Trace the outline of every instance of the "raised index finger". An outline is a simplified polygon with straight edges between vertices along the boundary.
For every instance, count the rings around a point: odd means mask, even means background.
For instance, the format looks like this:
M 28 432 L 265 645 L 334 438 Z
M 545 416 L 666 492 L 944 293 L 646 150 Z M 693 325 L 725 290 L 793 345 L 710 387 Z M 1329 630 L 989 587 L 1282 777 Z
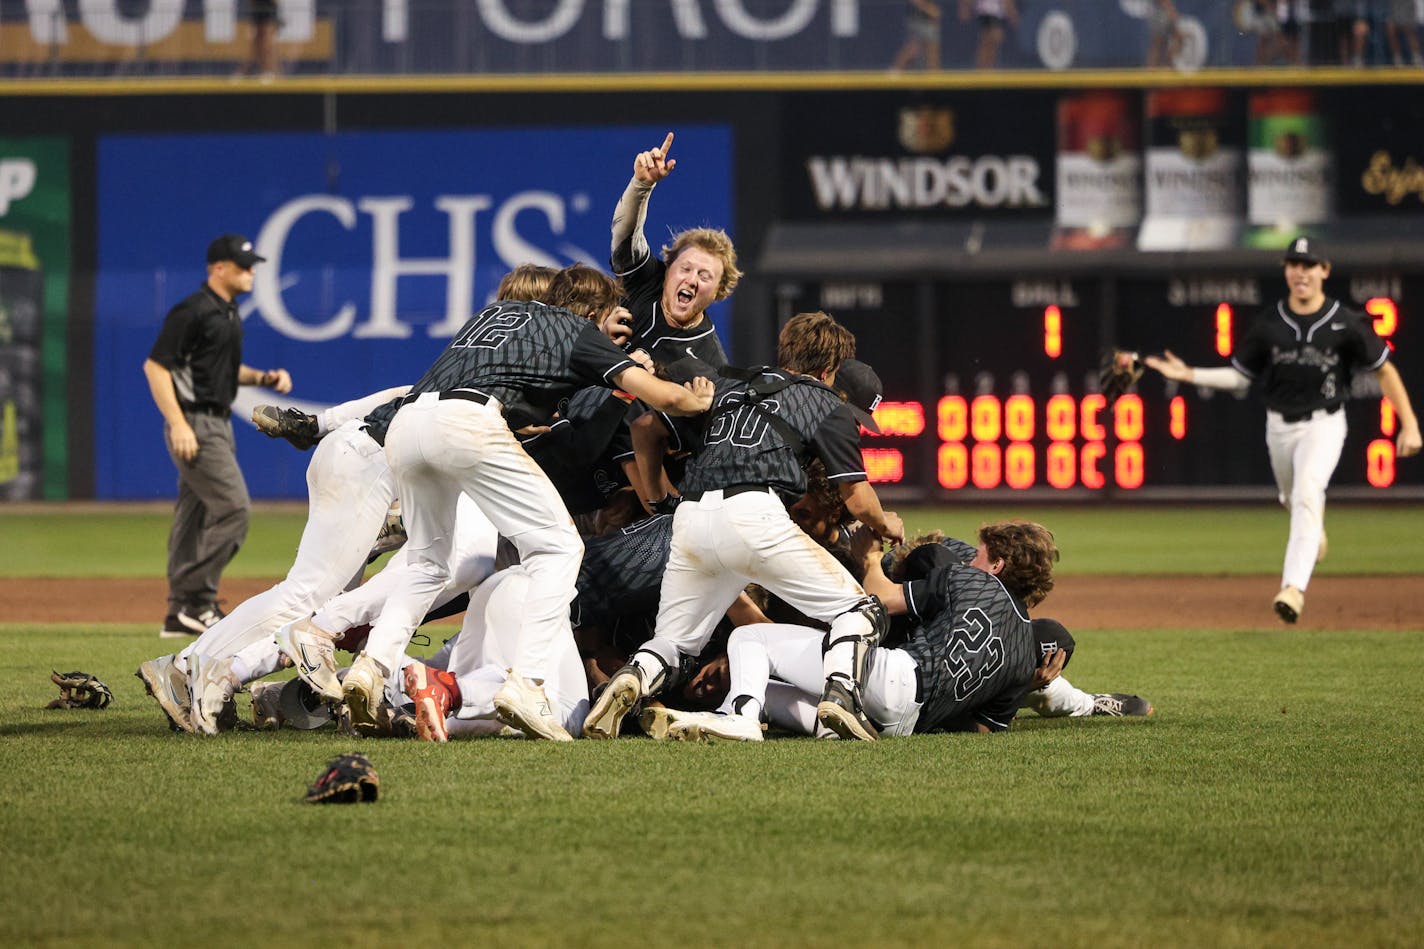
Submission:
M 674 137 L 674 133 L 669 131 L 660 149 L 662 157 L 666 159 L 672 145 Z

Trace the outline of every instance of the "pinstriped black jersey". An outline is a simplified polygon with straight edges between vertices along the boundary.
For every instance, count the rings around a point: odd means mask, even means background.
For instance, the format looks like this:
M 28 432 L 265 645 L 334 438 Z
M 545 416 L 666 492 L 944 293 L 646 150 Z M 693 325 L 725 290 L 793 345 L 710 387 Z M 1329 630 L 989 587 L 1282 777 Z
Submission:
M 806 483 L 803 468 L 813 457 L 822 460 L 828 479 L 837 486 L 866 480 L 859 444 L 859 425 L 845 403 L 834 392 L 807 377 L 753 403 L 749 390 L 750 383 L 720 376 L 716 380 L 712 409 L 702 417 L 699 444 L 690 445 L 689 427 L 668 426 L 674 433 L 673 449 L 692 449 L 696 455 L 688 465 L 680 486 L 682 492 L 717 490 L 739 484 L 768 484 L 788 496 L 799 496 L 805 492 Z M 803 443 L 801 456 L 768 418 L 770 412 L 799 436 Z M 795 374 L 768 368 L 756 382 L 760 384 L 792 378 Z
M 560 400 L 580 387 L 592 385 L 613 387 L 613 377 L 635 364 L 590 322 L 566 311 L 539 303 L 501 302 L 489 306 L 469 320 L 411 390 L 411 394 L 473 388 L 506 404 L 519 402 L 549 416 Z
M 547 431 L 520 439 L 524 449 L 549 477 L 571 514 L 589 513 L 603 506 L 612 494 L 629 483 L 622 466 L 614 459 L 632 451 L 627 419 L 628 405 L 611 390 L 599 387 L 585 387 L 560 404 L 559 418 Z
M 1378 370 L 1387 359 L 1389 351 L 1383 340 L 1374 332 L 1370 317 L 1342 305 L 1338 300 L 1327 298 L 1321 308 L 1308 316 L 1294 313 L 1282 301 L 1259 315 L 1240 342 L 1231 360 L 1233 367 L 1261 384 L 1263 398 L 1268 408 L 1289 416 L 1339 405 L 1348 397 L 1352 375 L 1357 369 Z
M 710 318 L 705 317 L 698 326 L 687 328 L 673 326 L 664 318 L 661 308 L 661 298 L 667 265 L 650 252 L 640 261 L 634 262 L 622 273 L 617 273 L 620 260 L 616 255 L 611 263 L 623 284 L 625 295 L 624 305 L 633 316 L 633 336 L 629 344 L 629 349 L 644 348 L 658 364 L 670 363 L 690 355 L 703 360 L 714 368 L 725 366 L 728 361 Z
M 995 732 L 1008 727 L 1039 663 L 1039 650 L 1027 613 L 992 574 L 967 565 L 954 564 L 933 570 L 926 578 L 905 583 L 904 593 L 909 610 L 919 623 L 901 649 L 911 654 L 918 664 L 923 687 L 921 712 L 914 731 L 934 731 L 969 715 Z
M 575 626 L 604 625 L 617 618 L 634 614 L 655 612 L 658 608 L 662 579 L 669 556 L 673 516 L 658 515 L 629 526 L 616 533 L 586 539 L 584 556 L 577 581 L 577 593 L 571 609 L 571 619 Z

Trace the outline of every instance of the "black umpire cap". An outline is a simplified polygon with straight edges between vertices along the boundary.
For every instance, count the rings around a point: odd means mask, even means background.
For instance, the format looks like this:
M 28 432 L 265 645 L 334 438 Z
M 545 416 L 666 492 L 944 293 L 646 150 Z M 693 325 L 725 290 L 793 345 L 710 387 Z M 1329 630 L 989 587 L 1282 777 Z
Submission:
M 1301 262 L 1311 265 L 1324 264 L 1328 263 L 1328 259 L 1318 239 L 1302 236 L 1293 240 L 1288 246 L 1283 257 L 1283 262 Z
M 207 251 L 207 260 L 209 264 L 225 261 L 232 261 L 244 268 L 250 268 L 266 259 L 255 252 L 252 242 L 242 235 L 229 233 L 218 237 L 209 244 Z
M 881 401 L 883 393 L 882 383 L 874 369 L 867 364 L 852 358 L 844 361 L 836 372 L 835 386 L 844 396 L 853 414 L 861 425 L 870 431 L 878 434 L 881 430 L 872 415 Z
M 1056 650 L 1062 650 L 1067 654 L 1064 665 L 1070 660 L 1074 650 L 1075 642 L 1070 632 L 1058 621 L 1048 618 L 1036 618 L 1030 621 L 1033 632 L 1040 649 L 1040 661 Z

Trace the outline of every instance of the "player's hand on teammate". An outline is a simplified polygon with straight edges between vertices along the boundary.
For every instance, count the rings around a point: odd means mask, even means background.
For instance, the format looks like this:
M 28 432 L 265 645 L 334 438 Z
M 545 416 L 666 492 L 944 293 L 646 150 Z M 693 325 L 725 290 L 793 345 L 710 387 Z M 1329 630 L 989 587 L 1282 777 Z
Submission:
M 655 362 L 646 350 L 639 348 L 629 353 L 629 358 L 642 368 L 651 373 L 655 372 Z
M 1034 691 L 1040 690 L 1045 687 L 1059 676 L 1067 661 L 1067 651 L 1057 649 L 1045 656 L 1040 664 L 1035 670 L 1030 689 Z
M 1169 350 L 1165 350 L 1163 356 L 1147 355 L 1143 360 L 1147 366 L 1157 371 L 1165 377 L 1176 381 L 1187 382 L 1191 381 L 1192 373 L 1191 367 Z
M 661 146 L 638 154 L 634 163 L 634 176 L 636 180 L 650 184 L 655 184 L 668 176 L 673 171 L 677 160 L 667 158 L 675 135 L 670 131 Z
M 878 532 L 882 538 L 894 544 L 903 544 L 905 534 L 903 520 L 894 512 L 887 511 L 883 513 L 884 521 L 884 528 Z
M 879 535 L 869 527 L 861 525 L 852 532 L 849 539 L 849 547 L 850 555 L 855 562 L 864 566 L 873 561 L 879 561 L 883 552 L 883 544 Z
M 599 324 L 600 330 L 617 345 L 621 346 L 631 338 L 633 317 L 625 307 L 617 306 L 604 316 Z
M 181 461 L 190 462 L 196 458 L 199 446 L 195 433 L 189 424 L 184 420 L 178 424 L 170 426 L 168 434 L 169 442 L 173 454 Z
M 713 382 L 708 378 L 699 376 L 683 384 L 683 388 L 689 391 L 692 395 L 694 405 L 690 408 L 694 414 L 703 412 L 710 408 L 715 390 Z

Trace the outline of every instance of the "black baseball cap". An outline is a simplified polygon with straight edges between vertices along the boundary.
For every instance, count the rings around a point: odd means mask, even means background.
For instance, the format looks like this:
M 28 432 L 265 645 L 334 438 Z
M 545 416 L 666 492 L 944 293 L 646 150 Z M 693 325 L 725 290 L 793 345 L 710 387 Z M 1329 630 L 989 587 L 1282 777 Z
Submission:
M 255 253 L 252 242 L 242 235 L 229 233 L 218 237 L 209 244 L 207 251 L 207 262 L 211 264 L 224 261 L 232 261 L 244 268 L 249 268 L 267 259 Z
M 1074 639 L 1069 631 L 1058 621 L 1048 618 L 1036 618 L 1030 621 L 1033 633 L 1040 650 L 1040 661 L 1054 651 L 1060 649 L 1066 652 L 1065 666 L 1071 659 L 1075 645 Z
M 881 430 L 873 417 L 873 412 L 882 400 L 883 386 L 876 372 L 867 364 L 852 358 L 844 361 L 836 372 L 835 386 L 844 396 L 853 414 L 862 426 L 870 431 L 878 434 Z
M 1314 238 L 1302 236 L 1294 239 L 1288 246 L 1283 257 L 1283 262 L 1300 262 L 1312 265 L 1328 263 L 1328 259 L 1319 241 Z

